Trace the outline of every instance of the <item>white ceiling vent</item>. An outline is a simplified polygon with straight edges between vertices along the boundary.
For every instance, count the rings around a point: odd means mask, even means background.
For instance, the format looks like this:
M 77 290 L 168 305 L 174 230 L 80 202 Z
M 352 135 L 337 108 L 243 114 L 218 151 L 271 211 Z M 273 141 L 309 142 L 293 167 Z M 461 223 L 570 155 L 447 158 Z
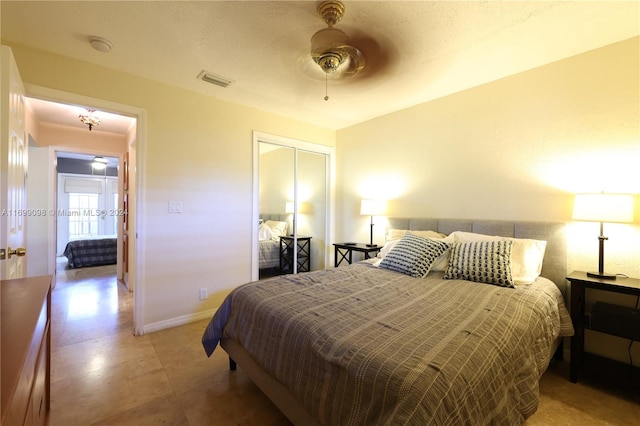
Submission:
M 235 81 L 227 78 L 216 75 L 203 70 L 198 76 L 197 78 L 209 83 L 225 88 Z

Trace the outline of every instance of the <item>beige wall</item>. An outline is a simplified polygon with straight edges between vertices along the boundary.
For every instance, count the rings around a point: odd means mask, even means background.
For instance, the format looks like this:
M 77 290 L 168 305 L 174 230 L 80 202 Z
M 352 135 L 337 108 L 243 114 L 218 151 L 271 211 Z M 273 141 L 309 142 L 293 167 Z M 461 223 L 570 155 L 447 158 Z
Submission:
M 634 38 L 363 123 L 337 132 L 337 207 L 344 215 L 338 215 L 336 235 L 345 240 L 368 241 L 368 218 L 358 215 L 359 199 L 380 197 L 388 200 L 388 216 L 405 216 L 571 221 L 573 194 L 577 192 L 640 192 L 640 131 L 639 38 Z M 606 269 L 640 278 L 640 232 L 638 226 L 607 224 Z M 571 223 L 569 227 L 569 270 L 597 270 L 598 225 L 593 223 Z M 384 218 L 377 218 L 374 240 L 384 242 Z M 617 344 L 616 355 L 626 360 L 626 342 Z M 636 298 L 627 298 L 620 303 L 633 304 Z M 636 203 L 636 217 L 640 218 L 640 203 Z
M 251 235 L 254 225 L 251 220 L 252 186 L 252 134 L 255 130 L 331 146 L 335 145 L 335 132 L 253 109 L 221 101 L 214 98 L 22 46 L 11 45 L 24 83 L 105 100 L 145 109 L 147 121 L 143 134 L 146 141 L 136 140 L 140 205 L 138 242 L 144 249 L 143 259 L 138 259 L 145 281 L 135 283 L 135 289 L 144 295 L 143 323 L 155 328 L 173 324 L 176 319 L 188 320 L 218 306 L 230 289 L 251 279 Z M 184 213 L 168 214 L 168 201 L 182 201 Z M 209 298 L 203 302 L 198 301 L 199 288 L 208 289 Z

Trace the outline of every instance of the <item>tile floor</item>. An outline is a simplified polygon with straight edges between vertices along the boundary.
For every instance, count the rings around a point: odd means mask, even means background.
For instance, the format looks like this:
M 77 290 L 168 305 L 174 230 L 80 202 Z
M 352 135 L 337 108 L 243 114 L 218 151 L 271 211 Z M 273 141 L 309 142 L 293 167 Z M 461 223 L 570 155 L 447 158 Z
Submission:
M 268 426 L 291 425 L 286 419 L 242 372 L 241 367 L 234 373 L 228 371 L 228 360 L 223 351 L 217 351 L 209 360 L 202 350 L 200 339 L 207 320 L 142 336 L 132 336 L 132 315 L 133 297 L 115 278 L 115 265 L 74 270 L 61 270 L 53 293 L 52 314 L 52 368 L 50 425 L 55 426 L 96 425 L 263 425 Z M 616 395 L 582 383 L 569 383 L 566 363 L 554 363 L 541 379 L 541 399 L 538 411 L 526 422 L 527 426 L 550 425 L 640 425 L 640 398 L 636 395 Z

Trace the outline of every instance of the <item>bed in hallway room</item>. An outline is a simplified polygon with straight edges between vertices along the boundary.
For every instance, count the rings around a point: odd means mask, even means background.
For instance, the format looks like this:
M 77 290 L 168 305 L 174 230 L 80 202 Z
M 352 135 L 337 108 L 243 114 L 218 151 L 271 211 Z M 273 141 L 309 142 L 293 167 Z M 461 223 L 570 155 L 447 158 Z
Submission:
M 114 236 L 104 236 L 87 239 L 81 239 L 69 241 L 65 247 L 63 254 L 68 259 L 68 268 L 72 269 L 75 268 L 113 264 L 117 264 L 117 238 Z
M 380 258 L 334 269 L 278 277 L 244 285 L 232 291 L 209 323 L 202 340 L 207 355 L 220 346 L 239 365 L 286 416 L 296 425 L 501 424 L 520 424 L 537 410 L 538 382 L 554 354 L 560 352 L 562 339 L 574 332 L 565 304 L 566 247 L 563 223 L 420 219 L 390 219 L 391 226 Z

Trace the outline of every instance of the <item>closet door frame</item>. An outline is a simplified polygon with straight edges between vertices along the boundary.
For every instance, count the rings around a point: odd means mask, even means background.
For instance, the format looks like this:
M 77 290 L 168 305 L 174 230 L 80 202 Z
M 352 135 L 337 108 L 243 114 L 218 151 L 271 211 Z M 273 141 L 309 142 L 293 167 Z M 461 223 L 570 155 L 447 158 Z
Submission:
M 294 159 L 297 158 L 298 151 L 326 155 L 325 172 L 326 204 L 324 234 L 325 247 L 323 251 L 325 268 L 331 264 L 330 259 L 331 253 L 328 242 L 333 241 L 334 231 L 334 215 L 333 211 L 335 187 L 335 148 L 328 146 L 270 134 L 262 132 L 253 131 L 253 193 L 251 222 L 252 236 L 252 262 L 251 280 L 256 282 L 259 278 L 259 257 L 258 223 L 260 212 L 259 187 L 260 169 L 260 142 L 272 144 L 294 149 Z M 297 198 L 297 188 L 296 177 L 294 176 L 294 198 Z M 297 166 L 294 160 L 294 174 Z M 296 260 L 293 265 L 297 265 Z

